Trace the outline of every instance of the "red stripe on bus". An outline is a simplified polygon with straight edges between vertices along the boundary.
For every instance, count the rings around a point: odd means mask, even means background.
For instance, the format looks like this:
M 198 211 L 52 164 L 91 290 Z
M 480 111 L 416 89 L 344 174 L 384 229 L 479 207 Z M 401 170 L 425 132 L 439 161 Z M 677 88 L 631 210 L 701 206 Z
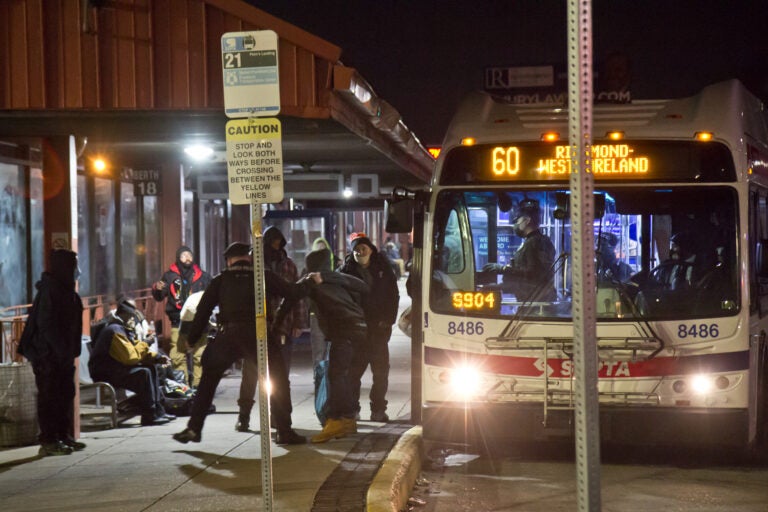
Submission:
M 735 352 L 690 356 L 666 357 L 658 357 L 645 361 L 611 361 L 601 360 L 598 375 L 603 378 L 652 377 L 747 370 L 749 366 L 749 351 Z M 541 377 L 544 370 L 543 358 L 480 354 L 469 353 L 432 347 L 425 347 L 424 361 L 427 365 L 450 368 L 467 365 L 477 367 L 487 373 L 525 377 Z M 569 359 L 548 358 L 547 363 L 551 377 L 570 377 L 573 373 L 573 362 Z

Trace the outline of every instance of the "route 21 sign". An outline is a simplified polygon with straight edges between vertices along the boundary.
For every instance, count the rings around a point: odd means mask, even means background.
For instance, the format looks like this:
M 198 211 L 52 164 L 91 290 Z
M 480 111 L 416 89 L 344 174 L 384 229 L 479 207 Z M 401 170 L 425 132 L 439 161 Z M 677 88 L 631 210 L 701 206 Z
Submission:
M 237 32 L 225 33 L 221 39 L 225 114 L 230 118 L 242 118 L 256 116 L 276 116 L 280 110 L 280 98 L 278 64 L 278 37 L 274 31 L 265 30 L 261 31 Z

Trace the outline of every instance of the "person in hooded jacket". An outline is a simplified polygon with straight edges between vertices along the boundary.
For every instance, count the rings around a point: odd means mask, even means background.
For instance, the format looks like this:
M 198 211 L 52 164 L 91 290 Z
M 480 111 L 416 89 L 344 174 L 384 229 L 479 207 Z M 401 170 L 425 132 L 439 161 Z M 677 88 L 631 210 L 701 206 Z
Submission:
M 359 378 L 355 387 L 350 369 L 355 351 L 365 343 L 367 332 L 364 310 L 361 305 L 370 292 L 369 286 L 363 281 L 353 276 L 330 271 L 328 267 L 330 252 L 327 248 L 309 253 L 306 258 L 306 267 L 309 273 L 300 281 L 301 295 L 310 297 L 321 330 L 330 341 L 328 376 L 330 382 L 328 399 L 329 411 L 322 432 L 312 437 L 312 443 L 321 443 L 357 432 L 357 404 L 353 395 L 355 389 L 359 390 Z M 286 305 L 282 304 L 276 314 L 276 321 L 280 320 Z
M 256 368 L 257 354 L 255 311 L 254 272 L 249 246 L 240 242 L 234 242 L 223 252 L 228 267 L 215 277 L 202 296 L 188 334 L 189 340 L 198 340 L 207 327 L 212 310 L 218 305 L 219 328 L 214 341 L 206 346 L 203 356 L 203 374 L 193 404 L 187 428 L 172 437 L 179 443 L 200 442 L 203 427 L 218 385 L 225 371 L 239 358 L 252 362 Z M 278 336 L 273 333 L 274 318 L 269 301 L 285 297 L 292 301 L 299 299 L 299 285 L 285 281 L 268 268 L 264 271 L 268 335 L 267 348 L 269 375 L 272 385 L 270 400 L 274 425 L 277 430 L 276 444 L 304 444 L 307 440 L 292 429 L 290 388 Z
M 336 267 L 335 258 L 326 239 L 319 237 L 313 241 L 312 247 L 312 251 L 306 258 L 304 276 L 309 272 L 333 271 Z M 310 343 L 313 363 L 313 367 L 317 365 L 328 357 L 328 340 L 321 328 L 317 316 L 317 308 L 313 300 L 309 302 L 309 315 Z M 312 261 L 314 268 L 310 270 L 310 255 L 312 255 Z M 325 259 L 318 259 L 317 254 L 322 254 Z
M 141 413 L 141 426 L 161 425 L 173 420 L 175 416 L 167 414 L 163 406 L 156 365 L 170 363 L 167 357 L 151 351 L 147 342 L 137 339 L 135 333 L 137 310 L 130 302 L 124 300 L 119 302 L 115 311 L 111 312 L 106 325 L 99 333 L 93 344 L 93 349 L 88 365 L 90 374 L 94 380 L 107 382 L 117 388 L 124 388 L 136 393 Z
M 399 303 L 399 292 L 396 277 L 387 257 L 378 252 L 377 248 L 364 233 L 353 233 L 350 237 L 352 253 L 348 255 L 339 271 L 359 278 L 369 285 L 372 292 L 362 301 L 367 327 L 367 337 L 361 347 L 356 347 L 350 369 L 350 378 L 353 388 L 353 396 L 359 411 L 360 384 L 362 375 L 370 364 L 373 380 L 369 396 L 370 400 L 371 421 L 385 422 L 389 420 L 386 410 L 387 405 L 386 394 L 388 388 L 389 360 L 388 344 L 397 315 Z
M 40 449 L 40 455 L 65 455 L 85 448 L 85 444 L 73 439 L 75 384 L 75 360 L 81 354 L 82 319 L 83 305 L 75 286 L 79 273 L 76 252 L 57 248 L 51 252 L 49 271 L 43 273 L 36 285 L 37 292 L 29 320 L 29 336 L 22 339 L 18 350 L 32 365 L 38 391 L 37 403 Z
M 192 250 L 186 246 L 182 246 L 177 249 L 175 261 L 163 275 L 152 287 L 152 297 L 159 302 L 167 298 L 166 307 L 166 312 L 171 324 L 170 348 L 169 353 L 174 370 L 182 371 L 190 386 L 196 387 L 200 380 L 202 372 L 201 359 L 204 345 L 200 345 L 191 355 L 191 365 L 188 360 L 186 347 L 178 347 L 180 318 L 180 313 L 186 299 L 193 293 L 205 290 L 211 281 L 211 276 L 194 262 L 194 256 Z M 191 366 L 192 376 L 188 367 Z
M 286 240 L 282 233 L 277 227 L 271 226 L 264 231 L 263 240 L 264 267 L 287 282 L 294 283 L 299 279 L 297 267 L 285 250 Z M 293 338 L 299 337 L 306 322 L 307 313 L 304 301 L 294 301 L 282 320 L 272 326 L 273 335 L 279 340 L 286 373 L 290 372 Z M 256 364 L 253 360 L 245 359 L 243 363 L 242 378 L 238 402 L 239 408 L 239 413 L 235 428 L 240 432 L 247 432 L 250 427 L 250 412 L 255 402 L 255 398 L 258 375 Z M 272 318 L 280 304 L 282 296 L 270 295 L 267 289 L 267 307 Z

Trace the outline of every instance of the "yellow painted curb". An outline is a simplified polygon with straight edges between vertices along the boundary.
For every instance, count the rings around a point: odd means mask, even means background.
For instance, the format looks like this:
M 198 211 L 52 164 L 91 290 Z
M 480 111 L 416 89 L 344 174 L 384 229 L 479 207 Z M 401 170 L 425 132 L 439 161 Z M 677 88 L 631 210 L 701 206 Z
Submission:
M 411 491 L 421 470 L 422 456 L 422 426 L 415 426 L 402 435 L 383 463 L 369 487 L 367 495 L 367 512 L 398 512 L 404 509 L 410 496 Z

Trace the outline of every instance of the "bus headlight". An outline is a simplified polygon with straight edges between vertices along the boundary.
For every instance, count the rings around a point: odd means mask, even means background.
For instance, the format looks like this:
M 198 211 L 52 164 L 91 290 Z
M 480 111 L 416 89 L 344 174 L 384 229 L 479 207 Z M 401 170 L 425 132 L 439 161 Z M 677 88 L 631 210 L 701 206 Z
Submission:
M 453 393 L 465 399 L 477 396 L 481 390 L 481 379 L 480 372 L 475 368 L 464 366 L 452 369 L 445 377 Z
M 711 378 L 707 376 L 703 375 L 696 375 L 691 378 L 691 389 L 693 393 L 698 394 L 705 394 L 710 393 L 713 389 L 713 382 Z

